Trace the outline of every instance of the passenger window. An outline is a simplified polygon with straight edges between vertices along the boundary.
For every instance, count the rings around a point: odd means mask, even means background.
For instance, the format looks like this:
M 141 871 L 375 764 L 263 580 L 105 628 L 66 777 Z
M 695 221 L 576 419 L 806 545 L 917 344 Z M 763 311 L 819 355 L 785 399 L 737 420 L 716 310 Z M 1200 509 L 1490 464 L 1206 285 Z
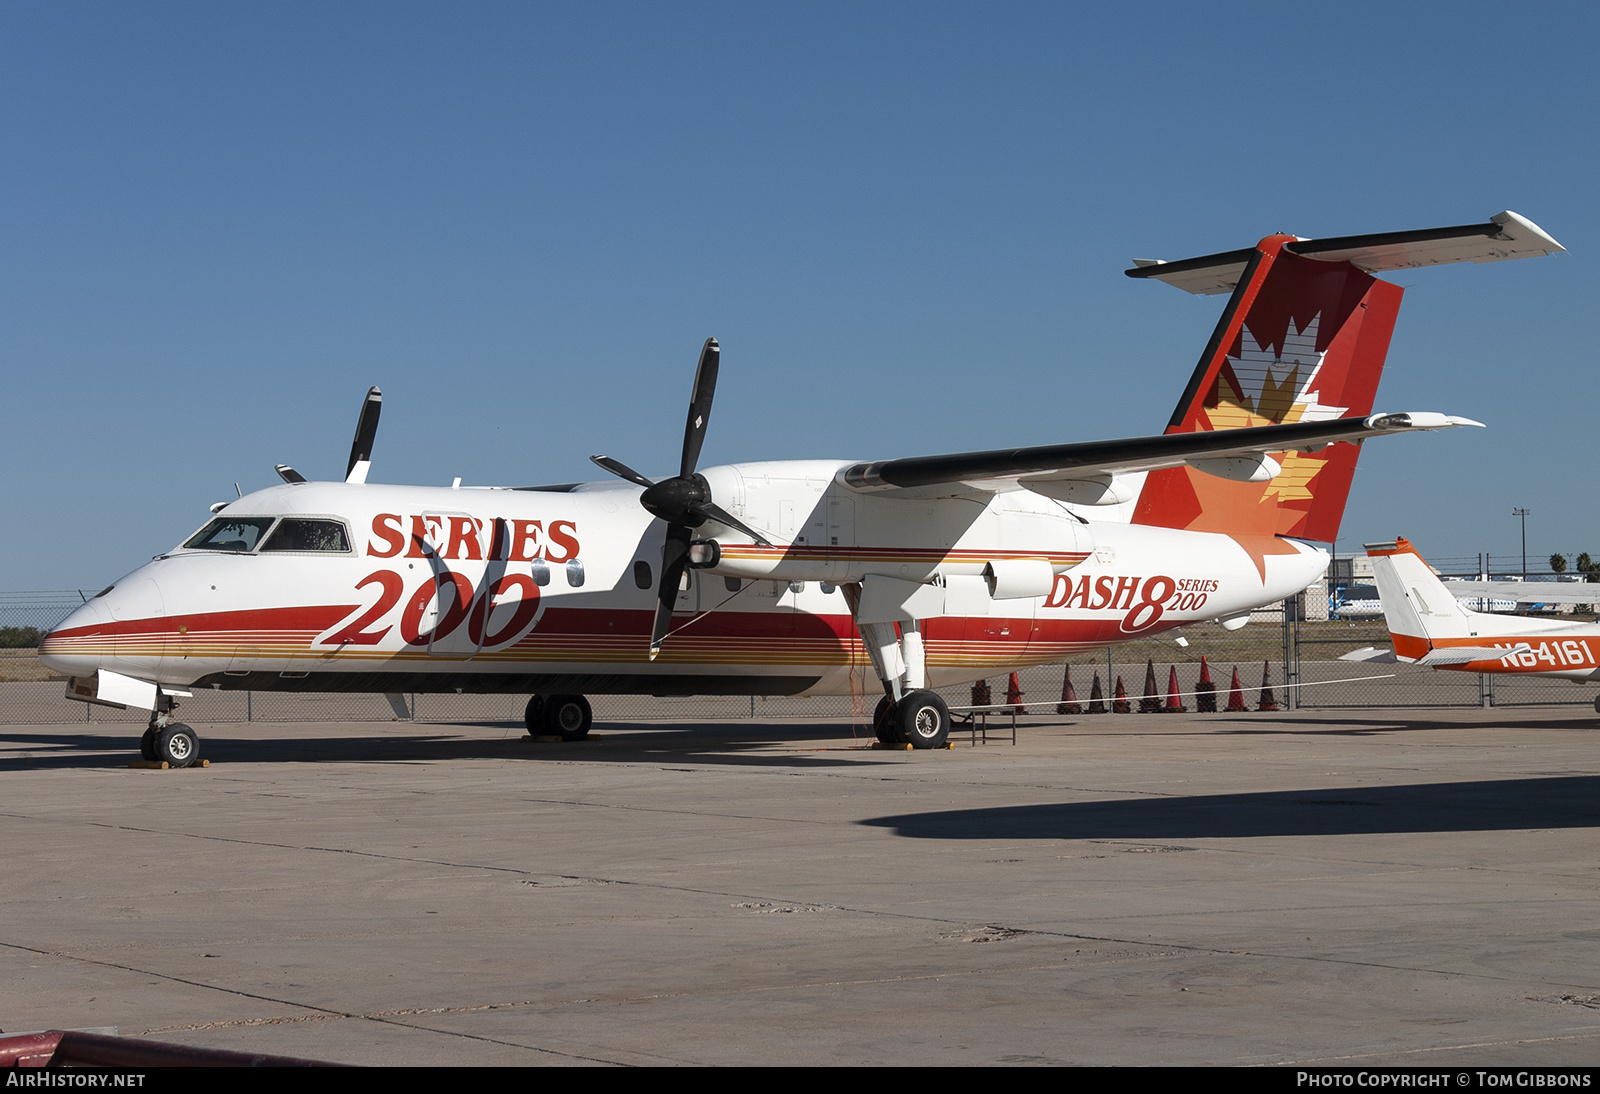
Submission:
M 650 564 L 646 561 L 640 560 L 633 564 L 633 574 L 636 587 L 642 590 L 648 590 L 652 588 L 653 582 Z
M 319 519 L 285 518 L 267 539 L 261 548 L 263 552 L 279 551 L 348 553 L 350 549 L 344 526 L 338 521 Z
M 270 517 L 229 517 L 213 520 L 183 544 L 183 548 L 246 553 L 252 551 L 276 518 Z

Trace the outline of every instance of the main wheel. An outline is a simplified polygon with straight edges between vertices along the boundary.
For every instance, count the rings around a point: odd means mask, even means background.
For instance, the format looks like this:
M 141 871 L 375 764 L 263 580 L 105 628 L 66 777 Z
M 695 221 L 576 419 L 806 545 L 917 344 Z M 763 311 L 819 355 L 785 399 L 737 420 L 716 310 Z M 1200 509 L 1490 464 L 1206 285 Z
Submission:
M 908 694 L 895 706 L 893 720 L 900 742 L 911 744 L 915 749 L 930 749 L 940 747 L 946 742 L 951 724 L 950 714 L 944 701 L 935 692 L 920 690 Z
M 592 724 L 592 712 L 590 704 L 582 695 L 557 695 L 544 699 L 542 720 L 545 733 L 558 735 L 565 741 L 576 741 L 586 737 Z
M 892 715 L 894 708 L 894 702 L 886 695 L 879 700 L 874 712 L 872 723 L 877 740 L 884 744 L 897 744 L 898 738 Z
M 180 723 L 172 723 L 157 731 L 155 738 L 156 759 L 164 761 L 171 767 L 178 768 L 188 767 L 198 760 L 198 737 L 190 726 Z
M 157 760 L 156 745 L 156 730 L 153 726 L 145 730 L 140 739 L 140 753 L 143 760 L 150 761 Z
M 536 694 L 530 697 L 525 709 L 525 724 L 531 736 L 540 736 L 544 731 L 542 720 L 544 705 L 544 697 Z

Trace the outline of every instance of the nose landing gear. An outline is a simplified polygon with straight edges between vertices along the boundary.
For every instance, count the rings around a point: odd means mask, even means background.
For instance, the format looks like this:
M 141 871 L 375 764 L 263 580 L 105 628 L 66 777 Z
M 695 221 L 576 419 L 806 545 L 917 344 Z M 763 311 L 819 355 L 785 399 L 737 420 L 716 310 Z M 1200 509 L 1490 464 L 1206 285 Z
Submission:
M 171 721 L 171 711 L 178 705 L 171 697 L 163 694 L 158 697 L 165 708 L 152 712 L 149 725 L 139 740 L 142 759 L 152 762 L 165 762 L 170 768 L 187 768 L 199 760 L 199 737 L 189 725 Z

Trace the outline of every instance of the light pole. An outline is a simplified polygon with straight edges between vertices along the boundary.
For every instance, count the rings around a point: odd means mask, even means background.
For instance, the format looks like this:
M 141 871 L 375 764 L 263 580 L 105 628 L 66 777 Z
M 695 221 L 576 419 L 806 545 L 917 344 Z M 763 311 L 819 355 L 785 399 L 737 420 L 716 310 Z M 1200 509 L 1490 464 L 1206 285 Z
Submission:
M 1528 508 L 1513 508 L 1513 515 L 1521 518 L 1522 534 L 1522 575 L 1525 582 L 1527 576 L 1526 520 L 1526 518 L 1530 511 Z

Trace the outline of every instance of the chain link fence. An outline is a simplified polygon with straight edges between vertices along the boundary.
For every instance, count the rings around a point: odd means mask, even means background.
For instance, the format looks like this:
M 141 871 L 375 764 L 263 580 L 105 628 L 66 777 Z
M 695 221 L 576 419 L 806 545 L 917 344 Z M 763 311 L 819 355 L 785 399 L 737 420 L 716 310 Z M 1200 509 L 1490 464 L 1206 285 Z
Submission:
M 1250 625 L 1233 632 L 1209 623 L 1126 644 L 1060 664 L 1022 669 L 1016 674 L 1021 707 L 1028 713 L 1053 715 L 1073 701 L 1087 714 L 1097 682 L 1106 711 L 1112 713 L 1119 680 L 1130 711 L 1171 707 L 1196 711 L 1203 663 L 1215 689 L 1215 710 L 1225 710 L 1236 672 L 1246 709 L 1336 709 L 1592 704 L 1593 688 L 1565 681 L 1507 675 L 1491 676 L 1339 660 L 1340 655 L 1362 647 L 1388 647 L 1388 634 L 1381 620 L 1305 619 L 1317 610 L 1313 593 L 1286 602 L 1284 608 L 1261 611 Z M 65 698 L 65 680 L 48 672 L 36 659 L 36 642 L 82 601 L 78 591 L 0 594 L 0 662 L 0 725 L 32 725 L 88 721 L 143 724 L 148 713 L 92 706 Z M 880 694 L 868 671 L 863 693 L 855 697 L 711 697 L 590 696 L 597 723 L 769 719 L 823 719 L 866 723 Z M 403 717 L 383 694 L 206 691 L 182 703 L 182 719 L 199 724 L 246 722 L 389 721 Z M 403 695 L 404 718 L 418 722 L 520 724 L 527 695 Z M 984 697 L 969 683 L 938 688 L 937 672 L 931 673 L 935 687 L 953 708 L 978 704 Z M 984 681 L 991 704 L 1012 702 L 1009 673 Z

